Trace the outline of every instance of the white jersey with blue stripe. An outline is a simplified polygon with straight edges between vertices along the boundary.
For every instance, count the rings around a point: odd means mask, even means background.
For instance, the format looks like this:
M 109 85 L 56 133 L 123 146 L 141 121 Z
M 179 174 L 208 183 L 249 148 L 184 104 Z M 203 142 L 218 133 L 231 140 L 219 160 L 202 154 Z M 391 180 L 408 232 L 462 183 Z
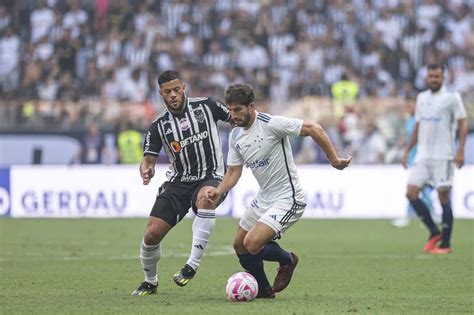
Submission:
M 231 166 L 244 165 L 250 168 L 260 187 L 256 200 L 258 206 L 264 208 L 268 207 L 276 201 L 287 200 L 291 200 L 295 204 L 304 205 L 306 197 L 300 185 L 288 136 L 299 136 L 303 124 L 303 120 L 271 115 L 257 112 L 255 120 L 250 128 L 246 130 L 240 126 L 235 128 L 230 132 L 229 149 L 227 164 Z

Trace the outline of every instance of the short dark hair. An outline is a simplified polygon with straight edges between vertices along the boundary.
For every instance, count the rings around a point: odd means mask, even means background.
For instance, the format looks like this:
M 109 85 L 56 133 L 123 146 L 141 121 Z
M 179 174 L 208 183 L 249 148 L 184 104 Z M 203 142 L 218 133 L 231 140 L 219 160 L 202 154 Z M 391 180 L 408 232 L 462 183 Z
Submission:
M 180 74 L 176 71 L 172 70 L 168 70 L 163 72 L 158 76 L 157 81 L 158 85 L 160 85 L 167 82 L 177 79 L 180 80 Z
M 441 69 L 442 73 L 444 73 L 444 66 L 441 64 L 437 63 L 433 63 L 428 65 L 428 70 L 434 70 Z
M 229 86 L 226 90 L 224 99 L 226 104 L 235 103 L 247 106 L 254 101 L 255 97 L 254 96 L 254 92 L 252 86 L 246 83 L 234 83 Z

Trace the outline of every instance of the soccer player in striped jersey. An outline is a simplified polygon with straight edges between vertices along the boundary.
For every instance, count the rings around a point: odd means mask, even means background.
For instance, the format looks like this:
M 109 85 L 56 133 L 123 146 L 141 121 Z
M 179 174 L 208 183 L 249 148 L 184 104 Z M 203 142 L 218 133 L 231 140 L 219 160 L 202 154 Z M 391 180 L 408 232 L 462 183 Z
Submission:
M 148 185 L 155 173 L 155 163 L 162 148 L 169 158 L 171 165 L 167 174 L 167 179 L 159 189 L 140 248 L 140 260 L 146 278 L 131 295 L 147 295 L 155 293 L 158 285 L 157 265 L 161 255 L 161 241 L 174 225 L 181 221 L 191 207 L 196 215 L 192 226 L 193 234 L 191 253 L 184 267 L 174 275 L 173 280 L 179 286 L 185 286 L 195 275 L 215 224 L 215 208 L 222 202 L 223 197 L 210 202 L 204 192 L 206 188 L 218 186 L 224 176 L 225 170 L 217 122 L 231 120 L 229 110 L 219 101 L 210 97 L 191 98 L 186 95 L 186 87 L 176 71 L 164 71 L 157 79 L 160 91 L 167 108 L 152 123 L 145 137 L 144 146 L 144 157 L 139 169 L 144 185 Z
M 424 247 L 425 252 L 437 254 L 448 254 L 452 252 L 450 241 L 453 222 L 453 215 L 450 198 L 450 193 L 453 181 L 454 166 L 461 168 L 464 163 L 464 148 L 468 130 L 465 108 L 459 93 L 447 91 L 443 86 L 444 76 L 444 67 L 439 64 L 428 65 L 427 82 L 428 89 L 417 95 L 415 114 L 416 124 L 410 142 L 405 150 L 402 163 L 406 169 L 409 152 L 417 144 L 417 152 L 414 164 L 410 171 L 407 188 L 407 197 L 410 203 L 416 211 L 418 216 L 427 227 L 430 233 L 428 241 Z M 430 184 L 437 189 L 439 200 L 442 207 L 442 231 L 434 222 L 426 204 L 419 196 L 421 188 L 426 184 Z M 455 132 L 457 126 L 459 130 L 459 145 L 456 150 Z
M 319 125 L 301 120 L 260 113 L 255 110 L 253 87 L 247 84 L 237 83 L 229 86 L 225 94 L 225 102 L 230 111 L 233 123 L 236 127 L 231 132 L 229 139 L 228 170 L 222 182 L 217 188 L 209 187 L 206 193 L 210 201 L 214 202 L 221 199 L 239 180 L 244 165 L 250 168 L 260 187 L 258 194 L 241 218 L 234 242 L 234 248 L 243 268 L 255 277 L 259 285 L 258 298 L 275 298 L 275 292 L 281 292 L 289 283 L 298 261 L 298 256 L 281 248 L 275 241 L 302 216 L 306 205 L 306 197 L 300 185 L 289 141 L 289 136 L 309 136 L 322 148 L 333 167 L 342 170 L 350 164 L 352 157 L 340 158 L 326 133 Z M 278 273 L 271 287 L 263 269 L 263 261 L 274 261 L 279 263 Z

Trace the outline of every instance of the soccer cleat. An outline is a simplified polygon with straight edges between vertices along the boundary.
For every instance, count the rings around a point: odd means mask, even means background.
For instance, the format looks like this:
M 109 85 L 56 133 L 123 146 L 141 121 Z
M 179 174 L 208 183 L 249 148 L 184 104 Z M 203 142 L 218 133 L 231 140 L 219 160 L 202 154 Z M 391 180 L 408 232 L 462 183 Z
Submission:
M 430 252 L 430 253 L 435 254 L 448 254 L 452 253 L 452 251 L 451 247 L 434 247 Z
M 187 264 L 185 264 L 185 266 L 178 272 L 173 276 L 173 280 L 175 284 L 181 287 L 186 286 L 191 279 L 193 278 L 196 273 L 196 272 L 192 267 Z
M 147 282 L 142 282 L 139 287 L 132 292 L 131 295 L 136 296 L 143 296 L 148 295 L 155 294 L 157 289 L 158 285 L 154 285 Z
M 273 287 L 272 287 L 275 292 L 279 292 L 283 290 L 287 287 L 291 280 L 294 270 L 295 269 L 297 265 L 299 260 L 297 256 L 293 253 L 290 253 L 292 257 L 292 262 L 289 264 L 281 266 L 278 268 L 278 272 L 276 277 L 275 278 L 274 282 Z
M 430 238 L 424 247 L 424 252 L 428 253 L 435 248 L 437 243 L 441 240 L 441 234 L 437 234 L 430 237 Z
M 270 286 L 263 290 L 259 290 L 259 291 L 256 297 L 257 299 L 259 298 L 263 298 L 272 299 L 276 297 L 275 291 Z

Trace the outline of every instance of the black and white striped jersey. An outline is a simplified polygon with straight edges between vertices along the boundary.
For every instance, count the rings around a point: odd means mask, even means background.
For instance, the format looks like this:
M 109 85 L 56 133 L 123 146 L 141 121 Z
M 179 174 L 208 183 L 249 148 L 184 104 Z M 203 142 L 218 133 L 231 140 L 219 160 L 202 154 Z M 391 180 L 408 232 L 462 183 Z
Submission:
M 186 98 L 184 112 L 177 116 L 166 110 L 153 121 L 146 135 L 144 143 L 144 154 L 158 155 L 162 147 L 168 156 L 171 163 L 170 169 L 167 173 L 168 182 L 194 182 L 209 177 L 222 179 L 225 172 L 221 143 L 217 124 L 217 120 L 230 121 L 230 111 L 219 101 L 210 97 L 200 97 L 198 98 Z

